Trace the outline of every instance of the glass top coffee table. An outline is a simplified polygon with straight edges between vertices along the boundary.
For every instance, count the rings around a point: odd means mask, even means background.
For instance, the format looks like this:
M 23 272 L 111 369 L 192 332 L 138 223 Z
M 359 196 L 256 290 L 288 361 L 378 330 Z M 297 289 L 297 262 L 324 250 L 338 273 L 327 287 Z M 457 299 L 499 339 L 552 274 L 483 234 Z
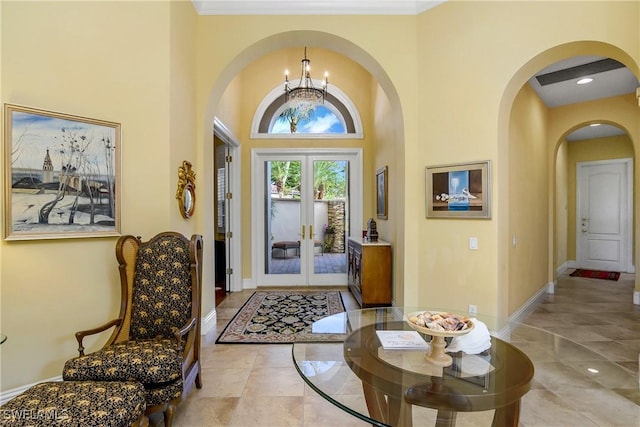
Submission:
M 305 382 L 322 397 L 343 410 L 368 423 L 378 426 L 410 426 L 414 423 L 429 425 L 418 415 L 430 412 L 429 419 L 437 426 L 454 426 L 459 415 L 481 422 L 477 425 L 518 426 L 522 398 L 531 390 L 535 369 L 529 353 L 541 360 L 550 360 L 548 367 L 560 356 L 553 349 L 564 349 L 569 359 L 576 357 L 579 362 L 594 359 L 594 363 L 605 363 L 603 359 L 583 348 L 576 354 L 573 342 L 546 331 L 526 325 L 501 323 L 494 319 L 477 316 L 491 332 L 489 349 L 476 354 L 468 354 L 462 351 L 448 354 L 453 358 L 449 366 L 437 366 L 426 357 L 431 350 L 383 349 L 376 334 L 378 330 L 413 331 L 406 323 L 406 314 L 421 310 L 414 308 L 387 307 L 351 311 L 323 318 L 313 324 L 313 333 L 343 333 L 345 338 L 341 343 L 295 342 L 292 351 L 294 364 Z M 631 375 L 622 379 L 626 372 L 617 372 L 616 376 L 632 389 L 634 380 Z M 622 408 L 626 404 L 634 405 L 630 402 L 621 402 Z M 432 337 L 422 335 L 427 342 Z M 608 370 L 616 369 L 607 365 Z

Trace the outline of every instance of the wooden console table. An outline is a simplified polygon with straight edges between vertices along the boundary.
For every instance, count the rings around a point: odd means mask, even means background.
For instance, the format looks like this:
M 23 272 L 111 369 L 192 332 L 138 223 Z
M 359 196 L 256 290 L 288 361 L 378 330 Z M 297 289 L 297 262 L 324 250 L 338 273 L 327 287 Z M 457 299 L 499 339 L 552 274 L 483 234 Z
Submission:
M 347 246 L 348 260 L 347 258 L 348 287 L 362 308 L 381 306 L 390 306 L 392 302 L 391 267 L 391 244 L 384 241 L 370 242 L 349 238 Z

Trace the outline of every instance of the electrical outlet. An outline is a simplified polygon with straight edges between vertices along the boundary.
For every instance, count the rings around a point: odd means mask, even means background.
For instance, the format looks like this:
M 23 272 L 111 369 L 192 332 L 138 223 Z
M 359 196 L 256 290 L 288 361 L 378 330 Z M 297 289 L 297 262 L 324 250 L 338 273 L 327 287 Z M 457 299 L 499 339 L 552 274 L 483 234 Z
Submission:
M 468 312 L 473 315 L 477 314 L 477 306 L 472 304 L 470 304 L 468 308 Z

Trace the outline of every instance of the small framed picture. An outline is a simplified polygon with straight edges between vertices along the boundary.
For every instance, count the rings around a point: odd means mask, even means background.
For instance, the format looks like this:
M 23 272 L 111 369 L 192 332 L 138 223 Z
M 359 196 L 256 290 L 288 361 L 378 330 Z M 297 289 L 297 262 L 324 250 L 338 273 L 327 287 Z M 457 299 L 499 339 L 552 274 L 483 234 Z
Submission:
M 480 218 L 487 219 L 491 218 L 490 179 L 490 161 L 474 162 L 428 167 L 426 169 L 426 218 Z
M 376 175 L 376 183 L 377 187 L 376 196 L 376 210 L 377 218 L 382 219 L 387 219 L 388 215 L 388 170 L 387 165 L 377 170 Z

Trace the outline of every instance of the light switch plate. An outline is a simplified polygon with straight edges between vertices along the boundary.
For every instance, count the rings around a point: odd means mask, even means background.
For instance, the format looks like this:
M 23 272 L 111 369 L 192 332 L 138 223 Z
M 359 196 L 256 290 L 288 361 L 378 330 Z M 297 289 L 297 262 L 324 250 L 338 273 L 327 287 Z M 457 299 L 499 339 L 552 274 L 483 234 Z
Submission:
M 478 241 L 477 237 L 470 237 L 469 240 L 469 249 L 473 250 L 477 250 L 478 248 Z

